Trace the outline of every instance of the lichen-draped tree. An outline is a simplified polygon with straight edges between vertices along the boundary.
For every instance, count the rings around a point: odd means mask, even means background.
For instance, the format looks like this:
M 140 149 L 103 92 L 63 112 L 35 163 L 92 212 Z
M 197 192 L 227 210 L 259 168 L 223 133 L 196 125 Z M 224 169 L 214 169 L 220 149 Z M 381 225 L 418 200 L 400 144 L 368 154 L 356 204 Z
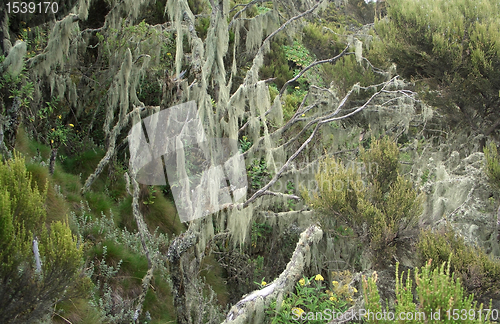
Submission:
M 353 35 L 345 38 L 345 48 L 328 59 L 314 62 L 307 66 L 293 79 L 286 83 L 272 102 L 268 87 L 270 80 L 259 79 L 259 71 L 272 42 L 285 33 L 292 35 L 301 31 L 301 20 L 317 11 L 325 2 L 276 0 L 272 9 L 251 18 L 244 16 L 249 6 L 230 8 L 229 1 L 210 1 L 210 25 L 205 39 L 199 38 L 195 26 L 196 18 L 186 0 L 168 0 L 165 9 L 169 21 L 161 25 L 152 26 L 135 22 L 141 9 L 154 1 L 112 1 L 101 27 L 80 30 L 78 25 L 87 20 L 90 1 L 80 0 L 74 10 L 79 14 L 70 14 L 55 23 L 45 50 L 25 62 L 32 80 L 38 80 L 33 109 L 41 109 L 35 102 L 54 96 L 62 97 L 77 116 L 90 106 L 96 106 L 89 133 L 95 123 L 104 129 L 106 154 L 82 187 L 82 193 L 92 190 L 92 184 L 117 153 L 133 120 L 137 122 L 140 117 L 178 103 L 194 100 L 207 136 L 237 140 L 244 134 L 254 143 L 243 155 L 247 164 L 264 159 L 272 176 L 266 184 L 249 191 L 248 199 L 226 206 L 222 211 L 191 222 L 187 231 L 173 241 L 167 254 L 173 286 L 174 298 L 179 323 L 189 323 L 203 320 L 204 312 L 195 296 L 201 296 L 201 288 L 197 279 L 201 261 L 211 248 L 211 242 L 218 237 L 226 236 L 236 247 L 244 244 L 253 218 L 265 214 L 269 223 L 281 229 L 294 222 L 306 223 L 305 231 L 288 267 L 271 287 L 241 301 L 227 317 L 227 322 L 251 319 L 275 298 L 281 299 L 294 286 L 289 284 L 299 277 L 306 266 L 319 268 L 315 247 L 321 237 L 321 229 L 313 224 L 311 212 L 305 207 L 292 211 L 267 212 L 273 205 L 301 198 L 286 191 L 286 182 L 306 179 L 322 156 L 335 154 L 335 142 L 360 131 L 355 122 L 345 123 L 348 129 L 330 127 L 330 123 L 353 119 L 380 119 L 379 132 L 408 129 L 409 120 L 417 118 L 415 93 L 405 89 L 406 83 L 386 73 L 384 82 L 367 87 L 355 84 L 344 98 L 338 98 L 333 86 L 311 85 L 305 97 L 289 120 L 283 120 L 282 101 L 287 92 L 287 86 L 321 64 L 334 64 L 348 55 L 355 55 L 356 61 L 367 69 L 374 67 L 362 58 L 362 40 Z M 168 72 L 177 95 L 165 91 L 161 106 L 145 106 L 137 97 L 139 82 L 150 65 L 156 64 L 160 58 L 160 44 L 167 41 L 166 33 L 175 34 L 175 72 Z M 161 261 L 161 256 L 148 248 L 149 233 L 138 207 L 138 186 L 132 164 L 129 174 L 133 189 L 133 211 L 150 269 L 143 280 L 143 289 L 135 304 L 136 321 L 141 312 L 143 300 L 156 263 Z M 83 60 L 93 47 L 99 51 L 90 63 Z M 237 81 L 240 68 L 250 62 L 242 81 Z M 329 148 L 316 138 L 335 137 Z M 18 54 L 12 64 L 4 64 L 3 69 L 14 69 L 19 59 Z M 102 108 L 105 118 L 100 125 L 95 116 Z M 187 167 L 180 163 L 176 168 L 182 172 Z M 185 53 L 184 39 L 191 48 Z M 21 44 L 9 51 L 23 50 Z M 182 69 L 188 66 L 184 79 Z M 231 12 L 239 10 L 230 20 Z M 235 38 L 230 42 L 230 32 Z

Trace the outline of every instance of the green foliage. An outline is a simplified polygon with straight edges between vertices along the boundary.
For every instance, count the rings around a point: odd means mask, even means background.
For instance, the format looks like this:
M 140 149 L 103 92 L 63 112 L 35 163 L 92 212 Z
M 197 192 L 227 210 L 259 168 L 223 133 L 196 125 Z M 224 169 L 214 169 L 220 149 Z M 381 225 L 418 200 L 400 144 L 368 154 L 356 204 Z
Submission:
M 346 311 L 352 301 L 352 294 L 356 288 L 346 288 L 351 291 L 348 301 L 341 299 L 345 296 L 336 292 L 338 284 L 333 286 L 332 291 L 328 289 L 328 284 L 325 284 L 324 278 L 319 274 L 310 278 L 304 277 L 297 282 L 294 292 L 285 298 L 277 311 L 276 301 L 272 302 L 266 313 L 269 323 L 277 324 L 282 323 L 293 323 L 300 319 L 308 319 L 307 323 L 314 323 L 318 324 L 333 319 L 333 314 Z M 310 316 L 314 313 L 314 318 L 307 317 L 308 312 Z M 315 315 L 320 312 L 321 318 Z
M 325 31 L 321 28 L 323 27 L 318 24 L 310 23 L 304 27 L 303 32 L 303 42 L 304 46 L 320 60 L 329 58 L 333 57 L 339 53 L 344 48 L 339 48 L 344 44 L 341 44 L 338 35 L 331 32 Z
M 430 169 L 429 171 L 429 169 L 425 169 L 427 170 L 424 170 L 421 176 L 421 181 L 422 185 L 426 183 L 429 178 Z
M 497 18 L 500 14 L 500 4 L 493 0 L 457 0 L 451 6 L 448 0 L 430 1 L 389 0 L 388 5 L 388 19 L 381 20 L 376 25 L 377 32 L 384 41 L 388 56 L 397 64 L 399 73 L 406 78 L 424 78 L 432 87 L 439 86 L 440 92 L 426 92 L 427 99 L 444 106 L 444 110 L 451 117 L 456 116 L 457 106 L 462 112 L 462 120 L 467 124 L 475 124 L 478 129 L 486 129 L 499 118 L 498 112 L 500 80 L 500 22 Z
M 290 93 L 288 93 L 283 96 L 284 103 L 283 106 L 283 119 L 285 122 L 287 121 L 294 115 L 303 99 L 307 92 L 306 93 L 305 85 L 302 89 L 298 86 Z
M 314 61 L 314 58 L 306 47 L 297 41 L 295 40 L 292 45 L 283 45 L 285 56 L 288 60 L 293 62 L 300 67 L 306 67 Z
M 243 135 L 241 139 L 239 141 L 241 146 L 240 147 L 242 153 L 243 153 L 249 150 L 253 144 L 254 143 L 250 140 L 248 138 L 246 135 Z
M 76 240 L 72 234 L 66 222 L 56 221 L 45 227 L 46 212 L 45 207 L 46 189 L 39 191 L 37 185 L 32 184 L 32 177 L 26 170 L 24 159 L 15 153 L 13 160 L 0 164 L 0 289 L 2 293 L 0 300 L 0 316 L 4 323 L 19 322 L 31 322 L 47 313 L 56 301 L 62 300 L 75 293 L 77 288 L 85 286 L 85 279 L 79 278 L 78 273 L 82 264 L 82 247 L 77 247 Z M 40 272 L 36 268 L 32 248 L 33 237 L 37 237 L 41 266 Z
M 446 263 L 432 270 L 430 262 L 420 269 L 415 270 L 416 296 L 417 303 L 415 303 L 412 291 L 413 284 L 409 271 L 403 284 L 404 271 L 399 277 L 399 262 L 396 266 L 396 298 L 397 302 L 394 310 L 383 310 L 381 305 L 377 285 L 376 287 L 377 273 L 367 280 L 364 275 L 362 283 L 366 310 L 365 321 L 369 323 L 393 323 L 395 320 L 400 323 L 484 323 L 488 315 L 482 304 L 478 308 L 473 299 L 473 295 L 466 296 L 460 281 L 450 271 L 450 264 L 445 269 Z M 376 313 L 391 312 L 394 316 L 393 320 L 387 317 L 377 320 Z M 405 321 L 399 319 L 400 314 L 404 314 Z
M 287 81 L 293 77 L 293 72 L 290 68 L 288 64 L 288 60 L 285 54 L 284 48 L 277 42 L 272 42 L 270 45 L 270 51 L 265 55 L 264 59 L 264 63 L 259 71 L 259 75 L 262 79 L 273 78 L 277 78 L 274 81 L 278 88 L 281 88 Z
M 326 8 L 319 11 L 318 18 L 326 22 L 335 27 L 356 27 L 373 22 L 373 3 L 367 3 L 362 0 L 352 0 L 339 5 L 331 1 Z
M 490 142 L 489 147 L 484 147 L 484 153 L 486 162 L 485 169 L 490 182 L 500 190 L 500 159 L 498 155 L 497 148 L 494 142 Z
M 253 248 L 257 248 L 258 243 L 260 246 L 259 242 L 263 242 L 262 241 L 261 237 L 270 235 L 272 232 L 272 227 L 264 223 L 261 223 L 253 222 L 252 226 L 251 235 L 251 244 Z
M 497 279 L 500 274 L 500 262 L 493 260 L 480 248 L 467 245 L 461 236 L 454 233 L 449 226 L 446 232 L 434 232 L 429 230 L 421 232 L 417 246 L 417 252 L 422 264 L 431 258 L 437 265 L 449 259 L 449 266 L 456 276 L 461 278 L 466 289 L 471 293 L 481 296 L 491 291 L 496 291 L 500 290 L 500 285 Z
M 148 197 L 144 200 L 141 202 L 145 205 L 149 205 L 154 204 L 156 196 L 155 195 L 155 194 L 157 191 L 154 186 L 149 186 L 149 188 L 148 193 L 149 191 Z
M 375 172 L 368 172 L 369 180 L 372 180 L 375 185 L 380 189 L 380 194 L 384 194 L 388 192 L 390 187 L 396 180 L 398 176 L 399 164 L 399 150 L 397 146 L 389 137 L 386 137 L 381 140 L 376 140 L 372 139 L 370 149 L 366 151 L 362 146 L 360 149 L 360 155 L 361 159 L 364 163 L 364 165 L 370 168 L 375 168 Z
M 304 191 L 303 195 L 307 203 L 321 213 L 320 220 L 324 228 L 336 228 L 337 224 L 345 224 L 351 228 L 358 237 L 368 239 L 371 249 L 378 254 L 391 251 L 393 244 L 401 232 L 413 228 L 421 211 L 421 198 L 413 188 L 412 183 L 401 176 L 398 171 L 399 166 L 398 159 L 399 152 L 396 145 L 388 138 L 380 140 L 372 140 L 369 150 L 360 149 L 360 159 L 362 163 L 354 161 L 348 167 L 333 158 L 325 158 L 315 178 L 318 185 L 318 191 L 311 194 Z
M 199 37 L 204 40 L 206 38 L 209 26 L 210 26 L 210 18 L 208 17 L 202 17 L 196 21 L 196 25 L 195 28 L 198 35 L 198 37 Z
M 267 164 L 264 158 L 259 159 L 253 159 L 251 164 L 247 167 L 247 173 L 250 179 L 251 187 L 254 189 L 259 189 L 265 184 L 265 180 L 268 179 L 269 175 L 267 168 Z

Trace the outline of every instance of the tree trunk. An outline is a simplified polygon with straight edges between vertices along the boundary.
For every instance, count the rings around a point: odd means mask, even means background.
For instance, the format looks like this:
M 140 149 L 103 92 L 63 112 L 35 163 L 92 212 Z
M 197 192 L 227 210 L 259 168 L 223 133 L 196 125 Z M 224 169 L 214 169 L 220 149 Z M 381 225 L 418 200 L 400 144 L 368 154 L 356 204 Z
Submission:
M 168 251 L 167 257 L 169 261 L 169 269 L 172 282 L 173 295 L 174 299 L 174 306 L 176 307 L 177 319 L 177 323 L 182 324 L 186 324 L 190 323 L 190 313 L 188 305 L 189 292 L 191 288 L 190 286 L 193 278 L 197 278 L 200 261 L 199 263 L 194 251 L 196 240 L 196 235 L 191 231 L 189 230 L 176 238 L 171 244 Z

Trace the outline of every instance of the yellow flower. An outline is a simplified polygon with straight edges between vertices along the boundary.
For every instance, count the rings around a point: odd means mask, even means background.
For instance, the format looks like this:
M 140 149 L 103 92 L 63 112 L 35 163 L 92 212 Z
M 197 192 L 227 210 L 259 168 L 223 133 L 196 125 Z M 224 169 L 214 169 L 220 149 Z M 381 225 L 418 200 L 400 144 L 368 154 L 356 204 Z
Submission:
M 261 285 L 264 286 L 268 284 L 264 281 L 262 281 Z
M 351 302 L 354 300 L 350 297 L 346 299 L 350 302 Z
M 74 124 L 71 124 L 70 122 L 69 126 L 74 127 Z
M 305 284 L 305 279 L 303 278 L 299 280 L 299 284 L 302 286 L 306 285 Z
M 337 298 L 333 296 L 329 298 L 330 300 L 331 301 L 335 301 L 333 302 L 337 301 Z
M 168 56 L 172 55 L 170 54 L 172 53 L 167 53 Z
M 329 291 L 331 290 L 327 290 L 325 291 L 328 296 L 332 297 L 333 296 L 333 292 Z
M 54 142 L 54 140 L 51 140 L 51 144 L 55 143 Z
M 358 292 L 356 288 L 354 286 L 353 288 L 353 292 L 356 293 Z
M 295 315 L 300 317 L 305 311 L 300 308 L 296 307 L 295 307 L 291 309 L 293 310 L 292 311 Z
M 58 118 L 61 119 L 63 117 L 60 115 L 58 115 Z
M 325 279 L 319 274 L 317 274 L 315 278 L 316 281 L 322 281 Z
M 305 114 L 302 114 L 302 117 L 305 117 Z
M 300 87 L 298 86 L 296 86 L 295 89 L 300 89 Z
M 338 281 L 332 281 L 333 286 L 337 286 L 338 285 Z
M 50 130 L 55 131 L 55 129 L 53 128 Z

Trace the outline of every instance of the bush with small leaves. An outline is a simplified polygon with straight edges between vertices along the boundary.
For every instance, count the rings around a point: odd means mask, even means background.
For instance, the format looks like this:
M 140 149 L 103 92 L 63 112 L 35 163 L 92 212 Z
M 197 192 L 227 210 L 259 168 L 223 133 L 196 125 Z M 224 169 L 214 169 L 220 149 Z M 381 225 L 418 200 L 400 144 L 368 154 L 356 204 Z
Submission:
M 24 159 L 15 153 L 14 158 L 4 163 L 0 163 L 0 317 L 3 323 L 26 323 L 38 320 L 48 313 L 54 304 L 76 293 L 81 293 L 88 284 L 87 280 L 79 278 L 78 274 L 82 264 L 82 247 L 77 247 L 77 243 L 66 222 L 58 221 L 45 225 L 46 212 L 45 207 L 46 189 L 40 193 L 36 185 L 32 184 L 31 175 L 27 172 Z M 40 262 L 34 260 L 38 258 Z
M 353 229 L 358 238 L 368 241 L 372 250 L 377 254 L 390 252 L 394 242 L 401 233 L 413 228 L 421 212 L 422 198 L 413 187 L 411 182 L 399 174 L 399 152 L 396 144 L 388 138 L 380 140 L 372 140 L 369 150 L 360 149 L 360 160 L 345 166 L 339 161 L 332 158 L 325 158 L 315 178 L 318 185 L 318 191 L 311 193 L 303 191 L 302 193 L 306 202 L 320 212 L 319 219 L 324 229 L 328 229 L 337 224 L 345 224 Z
M 500 290 L 500 284 L 497 279 L 500 275 L 500 262 L 491 258 L 480 248 L 467 245 L 462 237 L 454 233 L 449 225 L 445 232 L 426 230 L 421 232 L 417 246 L 417 252 L 420 260 L 423 264 L 430 259 L 434 260 L 435 264 L 439 264 L 450 259 L 450 265 L 451 271 L 455 273 L 457 277 L 461 278 L 464 286 L 468 292 L 480 296 L 491 292 Z
M 454 274 L 450 272 L 450 263 L 444 263 L 438 268 L 432 270 L 430 261 L 419 271 L 418 267 L 414 275 L 416 286 L 416 299 L 418 303 L 414 303 L 414 297 L 412 292 L 413 282 L 410 276 L 410 270 L 406 277 L 403 272 L 399 277 L 399 262 L 396 266 L 396 303 L 394 309 L 383 309 L 381 303 L 376 283 L 377 277 L 376 271 L 368 280 L 364 275 L 362 282 L 366 313 L 364 319 L 365 323 L 391 323 L 395 322 L 406 323 L 490 323 L 491 313 L 484 309 L 482 304 L 478 307 L 476 302 L 473 302 L 473 295 L 466 296 L 460 280 L 455 278 Z M 381 316 L 376 316 L 383 313 L 393 315 Z M 403 277 L 407 278 L 403 284 Z M 402 313 L 405 320 L 401 320 Z

